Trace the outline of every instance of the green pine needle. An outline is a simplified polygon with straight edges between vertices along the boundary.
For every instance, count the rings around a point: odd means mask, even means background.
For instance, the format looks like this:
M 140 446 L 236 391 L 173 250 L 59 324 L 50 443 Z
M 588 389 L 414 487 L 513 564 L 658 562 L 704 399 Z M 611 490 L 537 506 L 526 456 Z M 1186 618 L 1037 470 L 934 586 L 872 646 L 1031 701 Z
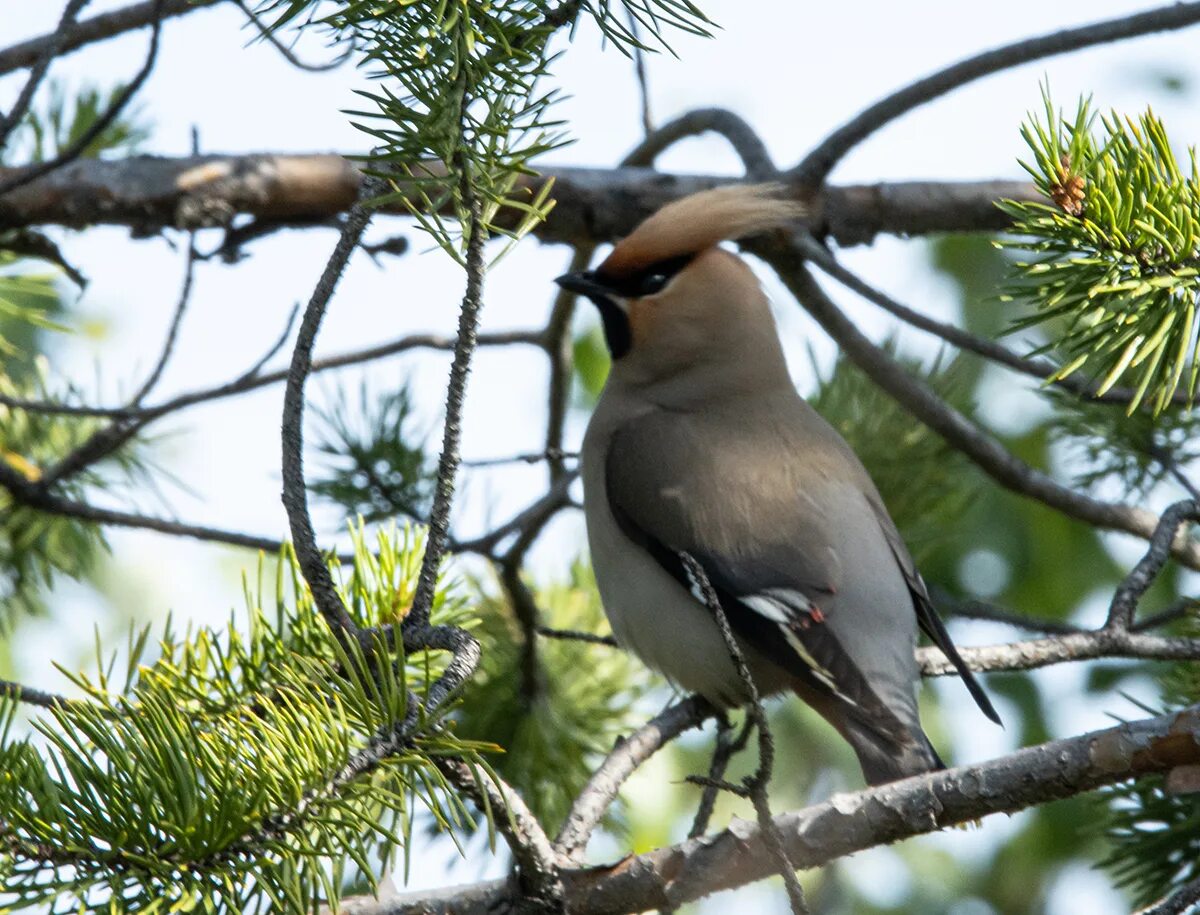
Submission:
M 1089 99 L 1082 99 L 1073 118 L 1065 118 L 1043 90 L 1044 112 L 1030 117 L 1021 132 L 1034 157 L 1023 164 L 1048 203 L 1003 201 L 998 205 L 1014 219 L 1003 247 L 1034 253 L 1034 259 L 1015 264 L 1015 278 L 1005 297 L 1028 302 L 1035 312 L 1015 321 L 1013 331 L 1043 325 L 1051 339 L 1039 352 L 1051 352 L 1064 362 L 1059 378 L 1084 370 L 1097 380 L 1100 394 L 1123 381 L 1135 389 L 1129 413 L 1145 402 L 1156 416 L 1168 407 L 1181 387 L 1189 404 L 1194 401 L 1200 374 L 1196 300 L 1200 282 L 1200 183 L 1194 149 L 1188 149 L 1189 169 L 1184 175 L 1161 122 L 1149 109 L 1136 120 L 1114 114 L 1101 118 L 1097 133 Z
M 464 702 L 456 713 L 459 734 L 496 743 L 506 752 L 487 761 L 523 798 L 551 835 L 563 823 L 571 804 L 615 740 L 635 726 L 635 701 L 645 688 L 645 670 L 627 653 L 605 646 L 570 640 L 535 638 L 533 655 L 526 654 L 526 641 L 513 612 L 492 589 L 479 588 L 480 627 L 476 632 L 483 650 L 480 668 L 464 691 Z M 553 628 L 592 632 L 608 630 L 590 566 L 576 561 L 567 581 L 536 587 L 535 599 L 544 622 Z
M 76 579 L 86 577 L 107 547 L 102 529 L 87 521 L 34 510 L 19 504 L 0 487 L 0 608 L 6 618 L 16 613 L 39 613 L 42 592 L 58 573 Z M 100 419 L 13 409 L 0 404 L 0 459 L 33 483 L 48 470 L 102 427 Z M 97 489 L 112 491 L 126 485 L 147 486 L 151 469 L 142 440 L 134 439 L 101 461 L 57 484 L 59 493 L 71 499 L 85 499 Z M 0 392 L 15 398 L 71 404 L 83 401 L 79 389 L 52 384 L 47 361 L 38 357 L 31 366 L 31 377 L 18 383 L 0 372 Z
M 394 852 L 403 848 L 415 805 L 426 807 L 440 824 L 460 825 L 470 818 L 431 761 L 435 755 L 453 754 L 476 766 L 486 745 L 457 739 L 442 723 L 446 709 L 418 717 L 420 733 L 388 757 L 362 767 L 353 762 L 408 717 L 410 701 L 420 702 L 446 661 L 428 651 L 379 665 L 387 653 L 381 642 L 371 664 L 356 645 L 343 646 L 315 609 L 292 556 L 285 552 L 276 579 L 276 599 L 265 601 L 261 563 L 256 588 L 247 588 L 249 628 L 198 629 L 177 637 L 168 626 L 158 643 L 156 661 L 141 660 L 152 649 L 145 632 L 132 640 L 125 687 L 115 692 L 108 673 L 72 677 L 87 697 L 58 706 L 32 722 L 40 741 L 15 735 L 15 702 L 5 699 L 0 717 L 0 833 L 6 853 L 0 860 L 0 898 L 17 908 L 44 905 L 54 912 L 107 912 L 115 898 L 123 912 L 191 911 L 310 912 L 337 899 L 349 871 L 371 883 Z M 402 618 L 413 591 L 422 553 L 421 539 L 409 529 L 381 532 L 371 550 L 363 527 L 352 530 L 356 561 L 340 587 L 359 625 L 372 626 Z M 463 623 L 466 605 L 443 581 L 434 608 L 434 624 Z

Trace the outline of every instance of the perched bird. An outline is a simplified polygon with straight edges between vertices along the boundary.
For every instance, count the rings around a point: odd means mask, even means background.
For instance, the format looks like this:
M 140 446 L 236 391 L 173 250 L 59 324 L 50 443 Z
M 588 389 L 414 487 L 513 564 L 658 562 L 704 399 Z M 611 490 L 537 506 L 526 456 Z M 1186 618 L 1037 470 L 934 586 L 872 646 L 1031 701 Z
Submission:
M 770 186 L 735 186 L 702 192 L 669 204 L 643 222 L 594 270 L 560 276 L 556 283 L 587 297 L 598 307 L 614 363 L 582 445 L 582 466 L 588 536 L 600 594 L 617 640 L 679 686 L 726 708 L 744 703 L 748 697 L 715 621 L 679 555 L 684 551 L 697 561 L 715 589 L 760 693 L 793 690 L 828 720 L 854 748 L 868 783 L 877 784 L 943 767 L 920 724 L 915 695 L 919 675 L 914 655 L 918 624 L 951 659 L 983 712 L 998 723 L 998 715 L 950 641 L 910 556 L 869 475 L 844 440 L 793 388 L 766 295 L 744 261 L 718 244 L 780 227 L 800 214 Z

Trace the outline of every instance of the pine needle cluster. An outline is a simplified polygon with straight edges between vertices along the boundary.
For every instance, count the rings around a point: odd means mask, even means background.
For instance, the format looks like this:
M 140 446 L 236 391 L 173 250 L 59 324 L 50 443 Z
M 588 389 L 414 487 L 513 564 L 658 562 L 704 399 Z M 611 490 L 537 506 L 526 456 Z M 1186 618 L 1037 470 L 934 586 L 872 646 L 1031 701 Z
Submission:
M 1188 151 L 1186 170 L 1181 166 L 1160 119 L 1149 110 L 1135 119 L 1114 113 L 1099 118 L 1099 131 L 1089 98 L 1081 101 L 1072 119 L 1057 111 L 1045 91 L 1042 115 L 1031 114 L 1022 131 L 1033 158 L 1022 164 L 1048 202 L 1002 201 L 999 206 L 1014 219 L 1009 238 L 1000 244 L 1035 255 L 1016 264 L 1016 275 L 1008 296 L 1028 303 L 1033 312 L 1015 323 L 1014 329 L 1044 326 L 1051 341 L 1041 348 L 1062 360 L 1059 378 L 1084 370 L 1097 380 L 1101 394 L 1124 379 L 1135 388 L 1128 409 L 1132 412 L 1145 401 L 1156 414 L 1167 408 L 1178 390 L 1192 403 L 1200 380 L 1200 336 L 1197 332 L 1197 293 L 1200 287 L 1200 184 L 1194 148 Z
M 246 588 L 248 625 L 173 633 L 169 625 L 153 646 L 147 629 L 131 639 L 124 677 L 114 679 L 111 662 L 91 677 L 72 676 L 84 698 L 61 701 L 33 720 L 34 735 L 18 736 L 15 701 L 4 700 L 0 749 L 0 903 L 16 909 L 43 904 L 52 912 L 260 911 L 315 912 L 323 902 L 335 902 L 351 876 L 371 883 L 396 850 L 405 848 L 418 808 L 444 828 L 471 821 L 464 806 L 433 764 L 434 756 L 452 754 L 486 777 L 480 765 L 481 744 L 458 740 L 445 724 L 447 708 L 425 709 L 423 699 L 445 660 L 430 652 L 395 657 L 380 640 L 372 657 L 334 637 L 317 611 L 290 553 L 278 564 L 273 599 L 266 597 L 262 564 L 254 586 Z M 373 626 L 396 620 L 411 600 L 421 555 L 421 541 L 408 529 L 380 533 L 374 545 L 361 528 L 354 531 L 354 564 L 339 589 L 358 625 Z M 468 620 L 463 598 L 443 580 L 434 609 L 434 623 L 455 624 Z

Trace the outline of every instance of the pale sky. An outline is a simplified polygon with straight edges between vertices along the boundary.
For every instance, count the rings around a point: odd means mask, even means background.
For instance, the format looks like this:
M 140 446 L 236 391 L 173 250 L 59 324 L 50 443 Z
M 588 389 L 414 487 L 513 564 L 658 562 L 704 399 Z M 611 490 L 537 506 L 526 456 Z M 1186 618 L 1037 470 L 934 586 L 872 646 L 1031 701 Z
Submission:
M 735 109 L 760 131 L 778 164 L 791 165 L 827 132 L 888 91 L 954 60 L 1016 38 L 1152 7 L 1146 2 L 849 2 L 833 4 L 699 0 L 721 28 L 711 41 L 677 36 L 677 57 L 658 55 L 648 61 L 653 116 L 660 123 L 691 108 L 715 105 Z M 1165 72 L 1195 81 L 1199 32 L 1195 29 L 1054 58 L 991 77 L 909 115 L 860 146 L 834 173 L 835 182 L 895 179 L 1017 177 L 1023 113 L 1039 104 L 1039 80 L 1046 78 L 1058 103 L 1071 108 L 1081 93 L 1094 93 L 1097 107 L 1135 113 L 1151 102 L 1181 144 L 1200 139 L 1195 94 L 1167 95 L 1153 76 Z M 318 74 L 297 72 L 252 34 L 236 7 L 222 6 L 166 22 L 158 67 L 140 97 L 143 114 L 155 125 L 147 153 L 186 155 L 195 124 L 203 152 L 363 151 L 364 139 L 340 110 L 359 106 L 353 68 Z M 293 303 L 306 300 L 336 238 L 331 231 L 283 232 L 252 245 L 241 265 L 201 264 L 176 356 L 159 387 L 160 396 L 227 379 L 252 364 L 279 332 Z M 182 254 L 163 239 L 133 240 L 119 228 L 63 236 L 65 252 L 92 280 L 77 313 L 103 333 L 63 339 L 54 370 L 88 385 L 99 374 L 95 400 L 111 404 L 137 383 L 157 355 L 182 276 Z M 287 532 L 279 497 L 278 418 L 283 388 L 192 409 L 152 428 L 166 436 L 156 454 L 188 488 L 166 487 L 171 509 L 182 519 L 279 537 Z M 341 352 L 425 329 L 452 333 L 463 282 L 461 271 L 408 224 L 387 218 L 372 230 L 376 239 L 403 231 L 413 244 L 409 254 L 377 266 L 361 254 L 352 262 L 318 340 L 318 353 Z M 144 533 L 113 531 L 110 538 L 121 585 L 121 617 L 219 620 L 240 603 L 237 570 L 253 567 L 252 554 Z M 558 108 L 576 142 L 546 160 L 599 167 L 616 162 L 640 137 L 637 92 L 630 63 L 583 26 L 555 71 L 567 97 Z M 468 457 L 501 456 L 539 449 L 543 419 L 545 359 L 530 347 L 480 353 L 468 394 L 464 449 Z M 487 277 L 484 330 L 540 327 L 570 252 L 528 240 Z M 20 679 L 48 688 L 63 687 L 47 660 L 75 658 L 95 622 L 112 620 L 113 606 L 88 588 L 62 582 L 51 597 L 54 618 L 21 626 Z M 938 317 L 954 319 L 952 291 L 928 269 L 923 245 L 883 237 L 872 246 L 844 252 L 846 264 L 907 303 Z M 411 378 L 431 429 L 441 415 L 447 356 L 417 354 L 315 379 L 310 388 L 318 399 L 341 383 L 354 394 L 363 378 L 379 391 Z M 509 515 L 537 495 L 542 468 L 519 466 L 467 474 L 457 515 L 467 535 Z M 51 71 L 72 88 L 88 80 L 106 87 L 133 74 L 142 62 L 147 35 L 134 34 L 72 54 Z M 764 273 L 802 392 L 813 384 L 805 347 L 812 344 L 826 365 L 834 352 L 820 331 Z M 1064 876 L 1050 911 L 1107 913 L 1125 910 L 1100 877 L 1086 872 Z M 0 43 L 7 45 L 52 28 L 62 3 L 0 0 Z M 739 165 L 720 140 L 687 140 L 659 160 L 663 170 L 734 173 Z M 544 575 L 565 569 L 584 543 L 578 517 L 557 521 L 535 554 L 534 565 Z M 983 829 L 941 840 L 969 860 L 1017 828 L 1017 822 L 991 818 Z M 1109 712 L 1134 712 L 1114 696 L 1104 708 L 1072 705 L 1058 725 L 1063 735 L 1107 724 Z M 892 326 L 870 307 L 836 289 L 838 299 L 873 337 L 882 338 Z M 1053 692 L 1078 696 L 1083 667 L 1035 673 Z M 968 755 L 979 760 L 1008 748 L 1008 736 L 982 728 Z M 857 857 L 847 870 L 885 874 L 896 866 L 890 850 Z M 961 641 L 994 641 L 1008 631 L 975 625 L 957 630 Z M 0 110 L 8 106 L 24 76 L 0 77 Z M 950 699 L 952 718 L 973 729 L 973 706 Z M 912 330 L 903 341 L 932 355 L 937 348 Z M 1138 545 L 1113 538 L 1123 562 L 1139 554 Z M 309 60 L 323 58 L 318 42 L 305 42 L 299 52 Z M 125 4 L 95 0 L 87 16 Z M 575 416 L 568 446 L 578 444 L 583 422 Z M 148 496 L 137 503 L 155 514 L 165 509 Z M 210 231 L 198 243 L 207 250 L 220 240 Z M 336 518 L 325 515 L 325 533 L 332 535 Z M 436 867 L 424 879 L 445 882 Z

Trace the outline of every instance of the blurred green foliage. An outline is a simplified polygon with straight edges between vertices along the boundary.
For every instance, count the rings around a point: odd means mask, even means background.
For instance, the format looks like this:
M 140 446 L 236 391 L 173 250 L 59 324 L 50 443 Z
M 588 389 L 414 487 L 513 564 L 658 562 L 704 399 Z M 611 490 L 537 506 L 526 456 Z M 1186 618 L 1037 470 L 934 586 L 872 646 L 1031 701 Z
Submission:
M 816 391 L 808 398 L 813 407 L 827 419 L 855 451 L 874 480 L 892 516 L 918 561 L 940 539 L 954 534 L 945 522 L 963 513 L 980 482 L 969 460 L 900 406 L 846 358 L 840 355 L 827 377 L 819 377 Z M 946 402 L 968 415 L 972 411 L 970 379 L 966 361 L 960 358 L 942 367 L 940 360 L 926 371 L 915 360 L 900 360 Z M 896 356 L 895 342 L 887 342 L 883 349 Z
M 314 476 L 309 486 L 313 492 L 339 505 L 350 519 L 359 515 L 370 522 L 399 517 L 418 519 L 427 516 L 436 480 L 436 471 L 426 451 L 427 431 L 419 428 L 409 387 L 405 384 L 380 394 L 372 393 L 365 384 L 360 388 L 357 405 L 350 402 L 344 390 L 340 390 L 331 404 L 314 411 L 319 422 L 317 448 L 324 457 L 324 474 Z
M 102 528 L 81 519 L 32 510 L 17 503 L 0 487 L 0 610 L 7 623 L 20 613 L 38 613 L 43 607 L 42 595 L 57 573 L 79 580 L 89 574 L 107 547 Z M 103 425 L 100 419 L 24 410 L 0 405 L 0 458 L 31 482 L 37 482 L 45 471 L 84 442 Z M 58 485 L 58 493 L 68 498 L 81 499 L 94 490 L 149 485 L 150 470 L 142 443 L 137 438 Z M 37 360 L 35 374 L 20 384 L 0 373 L 0 393 L 13 397 L 70 404 L 80 402 L 80 391 L 70 387 L 63 388 L 49 383 L 46 360 Z
M 51 80 L 46 99 L 28 113 L 21 132 L 13 145 L 18 154 L 17 160 L 37 163 L 52 159 L 83 136 L 126 88 L 118 83 L 106 90 L 86 82 L 71 92 L 63 82 Z M 81 154 L 83 158 L 98 157 L 106 153 L 129 155 L 135 153 L 151 136 L 152 126 L 139 106 L 131 105 L 86 146 Z
M 498 744 L 506 752 L 489 760 L 498 773 L 521 794 L 552 836 L 562 824 L 574 798 L 617 738 L 639 723 L 633 709 L 646 684 L 646 670 L 630 655 L 607 646 L 542 637 L 536 641 L 536 675 L 530 683 L 523 666 L 531 662 L 513 612 L 492 587 L 477 583 L 475 601 L 481 625 L 474 631 L 484 649 L 480 670 L 466 688 L 457 718 L 462 736 Z M 576 561 L 567 580 L 536 586 L 535 597 L 543 624 L 556 629 L 602 633 L 608 629 L 589 565 Z
M 50 912 L 111 912 L 114 898 L 124 911 L 316 912 L 324 900 L 336 905 L 340 887 L 356 867 L 371 880 L 377 862 L 404 848 L 417 805 L 445 829 L 471 818 L 432 760 L 439 755 L 455 755 L 486 779 L 480 754 L 493 748 L 456 738 L 442 723 L 447 707 L 416 713 L 417 735 L 375 767 L 353 770 L 357 756 L 410 718 L 410 703 L 422 703 L 445 666 L 445 652 L 416 652 L 393 663 L 381 639 L 370 661 L 357 644 L 338 641 L 316 609 L 293 556 L 285 553 L 269 595 L 260 562 L 258 581 L 245 587 L 249 627 L 196 628 L 177 636 L 168 621 L 152 660 L 149 628 L 131 637 L 124 676 L 113 678 L 115 659 L 73 679 L 86 698 L 58 704 L 33 721 L 41 740 L 18 737 L 12 728 L 17 702 L 0 699 L 0 811 L 7 846 L 31 851 L 11 857 L 0 876 L 0 892 L 13 907 L 48 906 Z M 394 620 L 395 606 L 414 589 L 424 542 L 411 531 L 393 526 L 370 541 L 361 527 L 352 530 L 354 561 L 347 577 L 334 565 L 340 592 L 358 626 L 374 626 Z M 470 624 L 464 596 L 440 581 L 433 610 L 434 625 Z

